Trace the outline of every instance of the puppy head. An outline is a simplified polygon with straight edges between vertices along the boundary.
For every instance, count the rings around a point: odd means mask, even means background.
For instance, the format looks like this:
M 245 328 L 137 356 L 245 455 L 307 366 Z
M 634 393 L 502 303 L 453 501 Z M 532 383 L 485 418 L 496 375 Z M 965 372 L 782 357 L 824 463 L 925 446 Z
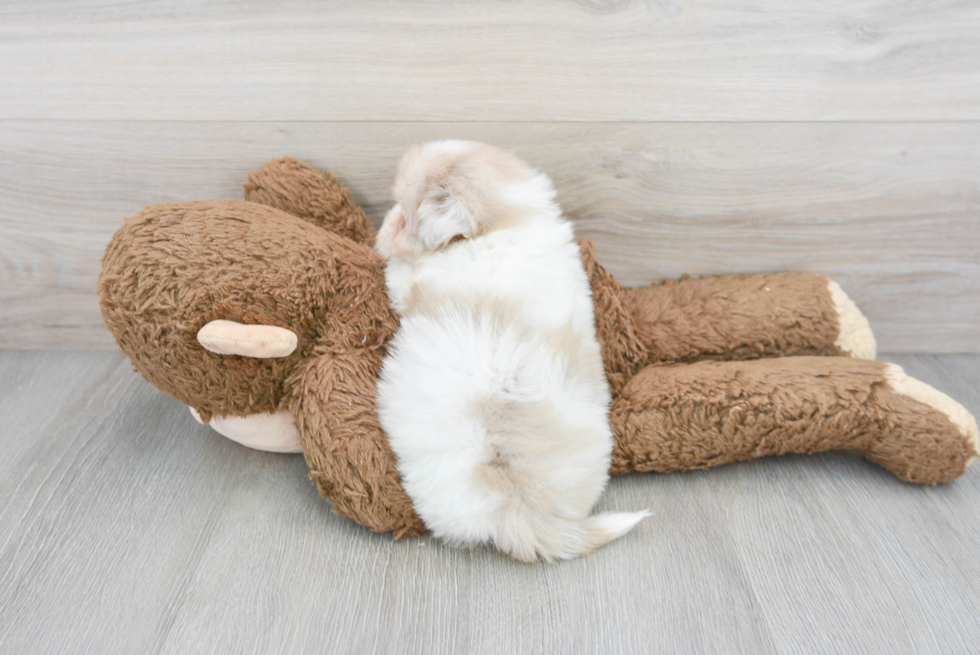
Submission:
M 437 250 L 461 239 L 469 239 L 500 229 L 521 225 L 533 211 L 553 204 L 555 192 L 548 178 L 514 156 L 485 144 L 462 141 L 437 141 L 411 147 L 401 159 L 393 188 L 396 204 L 386 218 L 377 238 L 377 250 L 387 258 L 394 256 L 416 256 Z

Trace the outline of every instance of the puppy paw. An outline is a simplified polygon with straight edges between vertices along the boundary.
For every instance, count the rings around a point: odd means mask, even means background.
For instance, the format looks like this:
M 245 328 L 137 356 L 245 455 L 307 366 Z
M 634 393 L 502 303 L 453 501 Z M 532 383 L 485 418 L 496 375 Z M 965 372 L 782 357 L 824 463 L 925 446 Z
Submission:
M 860 359 L 876 359 L 876 341 L 868 321 L 855 304 L 835 281 L 828 279 L 828 290 L 838 316 L 839 332 L 834 345 L 844 353 L 852 357 Z

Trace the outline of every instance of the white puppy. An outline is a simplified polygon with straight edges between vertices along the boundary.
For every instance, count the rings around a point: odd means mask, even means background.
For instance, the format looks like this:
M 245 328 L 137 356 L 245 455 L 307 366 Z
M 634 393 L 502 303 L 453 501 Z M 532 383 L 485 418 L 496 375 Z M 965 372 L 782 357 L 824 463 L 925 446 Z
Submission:
M 550 179 L 516 158 L 484 144 L 441 140 L 410 149 L 401 160 L 393 191 L 398 204 L 389 212 L 377 237 L 377 251 L 387 260 L 386 279 L 393 305 L 403 318 L 385 361 L 378 389 L 379 416 L 397 456 L 401 478 L 418 514 L 435 535 L 457 544 L 488 543 L 521 560 L 571 558 L 591 551 L 630 530 L 648 512 L 587 515 L 607 483 L 613 442 L 608 422 L 609 392 L 595 330 L 590 288 L 570 223 L 563 219 Z

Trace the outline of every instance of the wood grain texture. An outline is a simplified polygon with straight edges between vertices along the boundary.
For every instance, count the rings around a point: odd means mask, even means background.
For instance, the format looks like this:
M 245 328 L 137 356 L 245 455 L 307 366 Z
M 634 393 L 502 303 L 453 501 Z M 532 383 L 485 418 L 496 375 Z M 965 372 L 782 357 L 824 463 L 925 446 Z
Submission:
M 962 479 L 937 489 L 895 484 L 888 473 L 859 459 L 831 456 L 821 466 L 811 466 L 812 458 L 772 459 L 749 465 L 759 469 L 751 476 L 731 468 L 720 469 L 710 481 L 754 590 L 777 643 L 795 646 L 789 652 L 969 653 L 976 650 L 980 628 L 980 560 L 976 557 L 980 534 L 980 474 L 971 468 Z M 903 366 L 907 373 L 948 392 L 975 414 L 980 406 L 980 357 L 928 357 L 907 355 L 887 358 Z
M 874 120 L 980 120 L 980 88 L 975 77 L 980 56 L 980 4 L 962 0 L 855 0 L 850 2 L 729 0 L 469 2 L 397 2 L 393 1 L 254 3 L 181 1 L 120 4 L 89 0 L 66 4 L 50 0 L 18 0 L 0 5 L 0 119 L 335 120 L 512 121 L 545 120 L 729 121 Z
M 554 653 L 558 652 L 809 653 L 973 652 L 980 637 L 980 468 L 941 488 L 905 485 L 866 461 L 845 455 L 783 457 L 688 474 L 616 477 L 601 501 L 602 509 L 650 507 L 654 514 L 632 533 L 583 559 L 550 566 L 523 566 L 486 550 L 454 550 L 432 540 L 395 542 L 332 514 L 308 480 L 301 457 L 252 452 L 195 423 L 186 409 L 143 382 L 117 353 L 0 351 L 0 604 L 0 652 L 295 653 Z M 896 359 L 908 372 L 951 394 L 975 413 L 980 411 L 980 356 L 904 356 Z
M 0 121 L 0 347 L 114 347 L 99 315 L 94 289 L 103 247 L 124 217 L 153 202 L 211 198 L 238 198 L 248 170 L 285 153 L 337 172 L 377 222 L 390 203 L 388 190 L 398 156 L 412 142 L 441 137 L 482 139 L 513 150 L 554 177 L 561 201 L 580 234 L 595 239 L 600 260 L 626 284 L 636 285 L 680 275 L 791 270 L 822 272 L 838 280 L 868 316 L 883 350 L 914 352 L 978 352 L 980 342 L 980 124 L 826 124 L 282 123 Z

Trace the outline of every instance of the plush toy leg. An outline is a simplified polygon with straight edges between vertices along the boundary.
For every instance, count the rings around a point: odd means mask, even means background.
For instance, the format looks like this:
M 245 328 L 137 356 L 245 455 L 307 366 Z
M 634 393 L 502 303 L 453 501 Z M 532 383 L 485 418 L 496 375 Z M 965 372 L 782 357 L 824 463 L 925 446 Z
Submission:
M 868 321 L 836 283 L 823 276 L 803 273 L 783 273 L 768 275 L 734 275 L 668 282 L 639 289 L 623 289 L 623 297 L 632 307 L 637 333 L 648 350 L 648 363 L 715 359 L 726 360 L 763 358 L 793 355 L 842 355 L 874 360 L 876 347 Z
M 613 405 L 610 422 L 617 440 L 611 472 L 648 471 L 666 472 L 701 468 L 770 455 L 848 449 L 858 451 L 906 481 L 934 485 L 960 477 L 978 452 L 977 422 L 962 406 L 932 387 L 906 376 L 899 367 L 888 363 L 847 358 L 791 357 L 743 362 L 711 362 L 648 367 L 631 379 Z
M 189 411 L 199 423 L 208 425 L 218 433 L 244 446 L 258 450 L 281 453 L 302 453 L 302 448 L 298 433 L 291 414 L 287 411 L 257 414 L 243 417 L 235 416 L 214 416 L 207 424 L 203 421 L 200 414 L 191 406 Z
M 364 212 L 353 200 L 350 190 L 339 183 L 334 175 L 294 159 L 286 158 L 269 161 L 257 171 L 250 172 L 248 181 L 244 186 L 245 200 L 273 207 L 304 219 L 325 229 L 368 245 L 374 245 L 375 230 Z
M 374 531 L 393 532 L 396 538 L 422 536 L 426 531 L 401 483 L 394 454 L 380 425 L 375 399 L 375 382 L 383 352 L 379 349 L 351 349 L 347 352 L 335 353 L 318 347 L 319 352 L 306 361 L 286 382 L 288 404 L 295 418 L 306 460 L 321 494 L 333 504 L 334 511 L 347 516 Z

